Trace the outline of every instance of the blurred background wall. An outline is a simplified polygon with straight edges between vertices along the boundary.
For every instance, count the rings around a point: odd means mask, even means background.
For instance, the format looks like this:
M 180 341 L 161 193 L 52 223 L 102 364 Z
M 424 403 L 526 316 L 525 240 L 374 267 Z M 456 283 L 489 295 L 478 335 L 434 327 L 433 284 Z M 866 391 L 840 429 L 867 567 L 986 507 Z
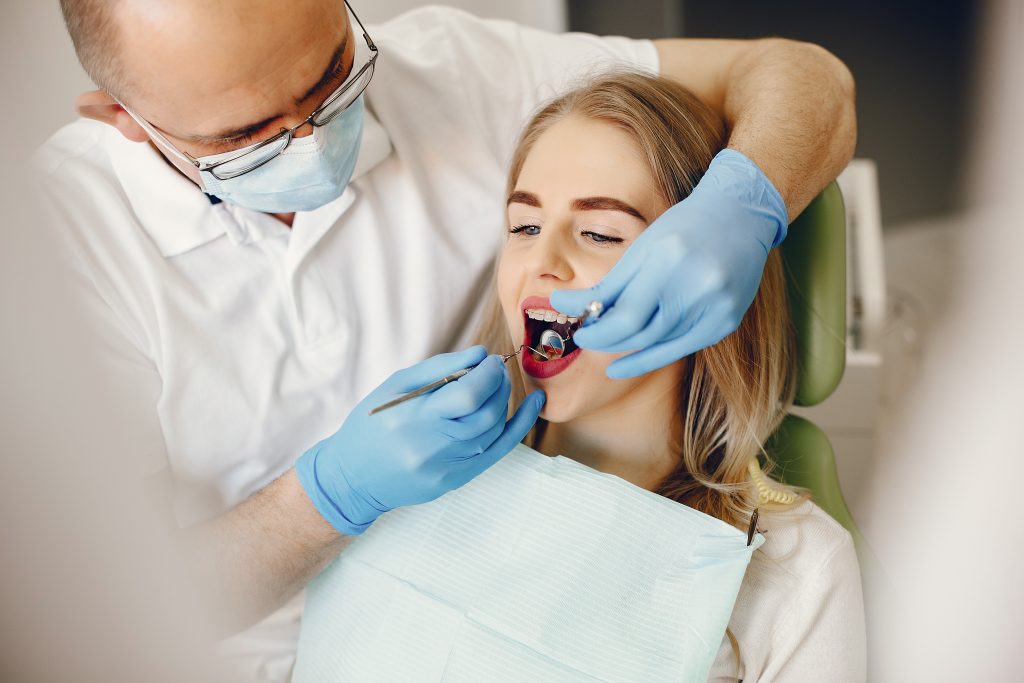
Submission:
M 372 0 L 353 3 L 354 8 L 362 20 L 375 23 L 383 22 L 406 11 L 431 4 L 441 4 L 456 7 L 485 18 L 506 19 L 554 31 L 564 31 L 567 27 L 567 9 L 563 0 L 519 0 L 515 3 L 504 0 L 446 0 L 442 2 L 425 2 L 421 0 Z

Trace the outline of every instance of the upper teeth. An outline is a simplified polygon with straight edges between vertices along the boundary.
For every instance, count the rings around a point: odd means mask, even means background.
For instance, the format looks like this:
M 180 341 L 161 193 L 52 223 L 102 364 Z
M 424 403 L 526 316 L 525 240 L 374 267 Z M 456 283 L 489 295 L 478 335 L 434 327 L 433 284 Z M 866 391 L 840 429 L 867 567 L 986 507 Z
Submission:
M 527 316 L 532 319 L 548 322 L 567 323 L 574 324 L 578 322 L 578 318 L 564 315 L 549 309 L 526 309 Z

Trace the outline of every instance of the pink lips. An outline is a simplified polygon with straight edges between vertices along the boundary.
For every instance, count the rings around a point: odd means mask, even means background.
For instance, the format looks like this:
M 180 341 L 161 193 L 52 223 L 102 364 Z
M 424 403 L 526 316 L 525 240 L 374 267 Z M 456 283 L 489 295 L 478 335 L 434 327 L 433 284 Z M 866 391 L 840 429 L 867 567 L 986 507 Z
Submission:
M 581 349 L 578 348 L 568 355 L 560 359 L 545 361 L 535 360 L 528 348 L 524 348 L 523 352 L 520 356 L 521 362 L 524 371 L 533 378 L 542 379 L 552 377 L 561 373 L 579 356 Z M 527 322 L 526 309 L 548 309 L 553 310 L 548 297 L 529 296 L 521 304 L 521 309 L 524 321 L 524 346 L 530 346 L 529 328 Z

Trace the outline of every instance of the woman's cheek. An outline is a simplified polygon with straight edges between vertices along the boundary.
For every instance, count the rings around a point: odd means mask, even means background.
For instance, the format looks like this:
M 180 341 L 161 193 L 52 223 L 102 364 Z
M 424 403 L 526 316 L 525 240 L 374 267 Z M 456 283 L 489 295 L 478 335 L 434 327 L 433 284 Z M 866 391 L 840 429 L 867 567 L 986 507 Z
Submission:
M 520 332 L 516 325 L 521 314 L 518 308 L 518 295 L 521 289 L 518 285 L 520 278 L 516 278 L 516 271 L 513 264 L 507 256 L 507 249 L 499 258 L 497 273 L 497 289 L 499 301 L 508 324 L 510 333 L 513 337 Z
M 509 302 L 507 297 L 511 296 L 510 270 L 509 270 L 505 252 L 503 252 L 499 258 L 497 273 L 497 286 L 499 299 L 503 307 L 507 307 Z

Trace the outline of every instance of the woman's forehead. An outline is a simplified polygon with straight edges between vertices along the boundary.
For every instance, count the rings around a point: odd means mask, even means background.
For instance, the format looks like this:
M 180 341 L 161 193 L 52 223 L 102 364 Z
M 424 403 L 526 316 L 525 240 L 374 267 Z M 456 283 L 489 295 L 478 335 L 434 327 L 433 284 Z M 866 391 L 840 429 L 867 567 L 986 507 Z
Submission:
M 571 204 L 574 199 L 596 196 L 615 198 L 635 207 L 645 215 L 653 215 L 659 202 L 652 175 L 634 140 L 629 133 L 610 123 L 578 116 L 569 116 L 557 122 L 540 135 L 526 156 L 515 189 L 535 194 L 544 206 L 551 204 Z

